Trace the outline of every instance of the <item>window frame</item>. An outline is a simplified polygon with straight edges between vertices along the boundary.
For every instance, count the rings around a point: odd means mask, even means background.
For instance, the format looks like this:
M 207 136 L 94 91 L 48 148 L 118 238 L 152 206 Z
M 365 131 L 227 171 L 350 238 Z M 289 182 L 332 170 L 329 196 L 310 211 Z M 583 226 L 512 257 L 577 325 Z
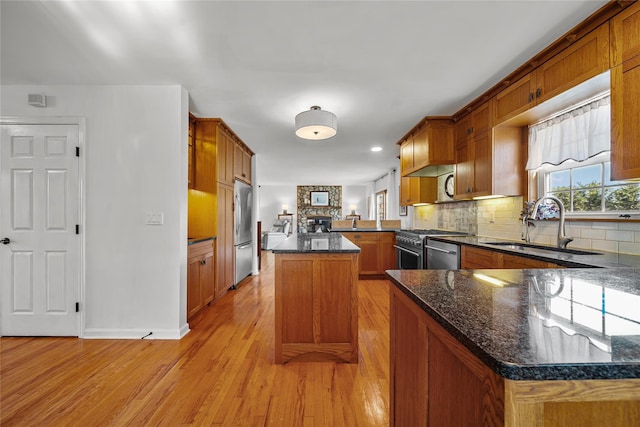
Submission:
M 582 162 L 577 162 L 572 160 L 568 160 L 559 165 L 544 165 L 536 170 L 537 180 L 537 193 L 540 199 L 543 195 L 553 194 L 554 192 L 549 190 L 550 182 L 550 173 L 599 164 L 603 164 L 601 179 L 601 186 L 592 188 L 602 188 L 602 196 L 601 210 L 603 207 L 605 191 L 609 186 L 605 185 L 605 170 L 604 163 L 610 163 L 610 152 L 604 152 Z M 602 219 L 613 219 L 622 220 L 620 216 L 627 215 L 633 217 L 640 218 L 640 211 L 635 210 L 617 211 L 605 211 L 575 212 L 571 210 L 572 206 L 566 207 L 566 218 L 581 219 L 591 219 L 595 220 Z M 618 182 L 625 182 L 631 185 L 636 185 L 639 183 L 632 181 L 615 181 Z M 574 191 L 573 182 L 570 182 L 570 191 Z

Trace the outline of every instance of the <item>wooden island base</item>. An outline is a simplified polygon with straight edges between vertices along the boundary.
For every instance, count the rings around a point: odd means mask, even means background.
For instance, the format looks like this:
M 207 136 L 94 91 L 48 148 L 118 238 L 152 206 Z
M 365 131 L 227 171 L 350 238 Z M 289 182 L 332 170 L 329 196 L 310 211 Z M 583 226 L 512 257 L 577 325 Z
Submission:
M 275 363 L 283 363 L 291 361 L 335 361 L 351 363 L 358 363 L 358 300 L 357 295 L 358 253 L 276 253 L 275 259 Z

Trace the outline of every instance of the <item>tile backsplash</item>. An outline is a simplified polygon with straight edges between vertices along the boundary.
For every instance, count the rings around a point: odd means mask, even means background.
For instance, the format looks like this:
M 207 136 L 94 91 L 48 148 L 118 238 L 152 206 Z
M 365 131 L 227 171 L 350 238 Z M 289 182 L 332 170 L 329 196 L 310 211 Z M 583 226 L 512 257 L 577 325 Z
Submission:
M 514 240 L 519 240 L 523 237 L 524 227 L 520 219 L 523 202 L 523 197 L 507 197 L 501 198 L 421 206 L 414 207 L 414 228 L 435 228 L 469 232 L 480 236 Z M 569 247 L 640 255 L 640 223 L 632 222 L 571 221 L 566 222 L 566 234 L 574 238 Z M 555 245 L 557 236 L 558 221 L 535 221 L 535 227 L 529 227 L 530 238 L 532 243 Z

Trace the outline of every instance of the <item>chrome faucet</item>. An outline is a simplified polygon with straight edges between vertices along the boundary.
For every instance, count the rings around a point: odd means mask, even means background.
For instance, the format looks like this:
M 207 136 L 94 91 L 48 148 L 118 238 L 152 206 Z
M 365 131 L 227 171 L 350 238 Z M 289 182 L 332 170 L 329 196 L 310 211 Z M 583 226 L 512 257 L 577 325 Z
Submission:
M 565 249 L 568 244 L 575 239 L 571 237 L 566 236 L 565 225 L 565 208 L 561 200 L 554 196 L 547 195 L 542 197 L 536 201 L 531 213 L 532 217 L 531 219 L 535 219 L 538 210 L 540 205 L 543 200 L 548 199 L 554 201 L 558 205 L 559 211 L 559 224 L 558 231 L 557 244 L 558 248 Z

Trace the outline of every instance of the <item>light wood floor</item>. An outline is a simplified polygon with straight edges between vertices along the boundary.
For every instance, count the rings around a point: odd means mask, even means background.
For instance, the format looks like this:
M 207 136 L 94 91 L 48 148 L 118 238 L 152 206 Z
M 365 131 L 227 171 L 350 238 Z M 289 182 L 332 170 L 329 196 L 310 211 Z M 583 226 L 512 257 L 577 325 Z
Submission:
M 359 337 L 360 355 L 358 364 L 306 363 L 274 364 L 274 262 L 272 253 L 264 251 L 261 273 L 248 279 L 235 291 L 231 291 L 191 322 L 191 332 L 180 341 L 142 340 L 86 340 L 66 338 L 0 338 L 0 426 L 40 426 L 161 425 L 254 426 L 389 426 L 389 283 L 385 281 L 359 281 Z

